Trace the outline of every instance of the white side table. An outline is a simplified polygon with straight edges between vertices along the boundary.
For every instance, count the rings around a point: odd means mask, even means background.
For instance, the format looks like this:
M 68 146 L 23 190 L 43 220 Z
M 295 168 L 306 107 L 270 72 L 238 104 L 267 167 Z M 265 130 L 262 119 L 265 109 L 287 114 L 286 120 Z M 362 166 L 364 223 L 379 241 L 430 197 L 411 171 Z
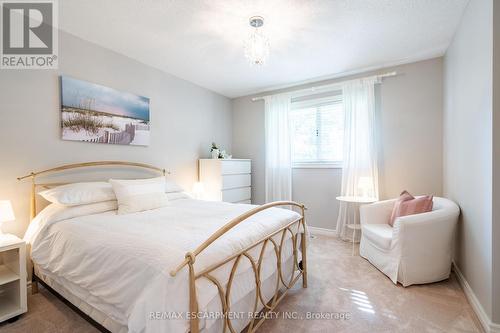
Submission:
M 26 283 L 27 279 L 26 270 L 26 246 L 24 241 L 13 235 L 7 234 L 0 234 L 0 322 L 16 318 L 23 313 L 27 312 L 27 288 Z
M 354 217 L 352 223 L 348 223 L 350 219 L 346 218 L 345 224 L 347 228 L 352 230 L 352 255 L 354 255 L 355 247 L 355 236 L 356 230 L 361 230 L 361 226 L 359 222 L 359 206 L 363 204 L 367 204 L 379 201 L 375 198 L 367 197 L 345 196 L 339 196 L 335 198 L 339 201 L 344 202 L 350 204 L 354 204 Z

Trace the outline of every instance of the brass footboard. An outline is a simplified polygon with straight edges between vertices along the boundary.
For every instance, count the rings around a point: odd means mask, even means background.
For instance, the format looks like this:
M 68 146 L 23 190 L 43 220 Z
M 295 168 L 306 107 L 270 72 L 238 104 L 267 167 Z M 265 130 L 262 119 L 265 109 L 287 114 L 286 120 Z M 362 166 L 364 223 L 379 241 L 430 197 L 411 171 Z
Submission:
M 222 306 L 223 332 L 228 330 L 232 333 L 236 333 L 231 323 L 230 310 L 231 306 L 230 301 L 231 289 L 236 270 L 241 260 L 245 258 L 249 260 L 255 276 L 255 299 L 253 313 L 257 314 L 260 310 L 261 315 L 253 315 L 246 329 L 247 333 L 255 332 L 268 316 L 264 315 L 273 311 L 286 294 L 289 289 L 293 287 L 301 276 L 304 289 L 307 287 L 307 274 L 306 235 L 305 206 L 294 202 L 282 201 L 265 204 L 255 208 L 234 219 L 221 228 L 195 250 L 186 254 L 185 259 L 175 270 L 171 271 L 171 276 L 175 276 L 181 269 L 187 265 L 189 270 L 189 308 L 190 333 L 199 333 L 199 311 L 196 290 L 196 281 L 201 278 L 207 279 L 217 287 Z M 237 253 L 199 272 L 195 272 L 194 264 L 198 255 L 211 244 L 235 226 L 261 211 L 278 206 L 287 206 L 298 207 L 301 212 L 301 216 L 293 221 Z M 277 281 L 274 294 L 269 302 L 265 302 L 261 288 L 261 267 L 264 257 L 266 246 L 272 246 L 277 260 Z M 283 247 L 287 233 L 291 236 L 293 248 L 293 270 L 289 281 L 285 281 L 282 270 L 281 263 Z M 210 273 L 233 260 L 234 260 L 228 281 L 225 287 Z M 258 258 L 253 258 L 248 252 L 260 245 L 262 245 Z M 300 233 L 301 263 L 298 257 L 298 237 Z M 259 301 L 263 306 L 262 310 L 259 309 Z M 279 243 L 274 239 L 275 235 L 279 238 Z
M 258 322 L 254 315 L 247 327 L 246 333 L 255 332 L 267 317 L 265 314 L 274 310 L 290 288 L 302 277 L 303 288 L 307 288 L 307 272 L 306 237 L 305 207 L 295 202 L 279 201 L 257 207 L 232 220 L 221 228 L 195 250 L 186 254 L 184 261 L 174 270 L 170 273 L 173 277 L 187 264 L 189 271 L 190 323 L 191 333 L 199 333 L 198 303 L 195 285 L 197 279 L 204 278 L 214 284 L 218 290 L 222 306 L 222 312 L 224 316 L 224 332 L 228 331 L 235 333 L 228 314 L 231 307 L 230 301 L 231 289 L 236 270 L 242 258 L 248 259 L 254 272 L 256 293 L 253 313 L 259 311 L 259 301 L 263 306 Z M 207 247 L 235 226 L 261 211 L 278 206 L 289 206 L 299 208 L 301 212 L 301 216 L 246 248 L 216 264 L 200 272 L 195 272 L 194 264 L 197 256 Z M 30 217 L 34 218 L 37 212 L 36 201 L 37 188 L 48 188 L 61 185 L 64 183 L 39 183 L 35 180 L 41 176 L 65 172 L 69 170 L 84 168 L 120 167 L 127 168 L 139 168 L 164 175 L 168 173 L 165 169 L 142 163 L 121 161 L 97 161 L 64 165 L 41 171 L 33 172 L 18 178 L 18 180 L 31 179 L 30 212 Z M 270 301 L 266 303 L 261 288 L 261 267 L 263 260 L 266 246 L 272 246 L 277 260 L 277 280 L 275 292 Z M 281 263 L 282 253 L 286 236 L 289 232 L 293 246 L 293 269 L 290 281 L 285 281 L 282 270 Z M 225 288 L 211 273 L 218 268 L 234 259 L 234 261 L 230 276 Z M 248 252 L 253 249 L 262 244 L 259 257 L 255 259 Z M 301 261 L 299 264 L 297 247 L 300 235 Z M 274 235 L 281 240 L 278 242 L 273 239 Z M 34 290 L 36 287 L 36 276 L 35 278 Z

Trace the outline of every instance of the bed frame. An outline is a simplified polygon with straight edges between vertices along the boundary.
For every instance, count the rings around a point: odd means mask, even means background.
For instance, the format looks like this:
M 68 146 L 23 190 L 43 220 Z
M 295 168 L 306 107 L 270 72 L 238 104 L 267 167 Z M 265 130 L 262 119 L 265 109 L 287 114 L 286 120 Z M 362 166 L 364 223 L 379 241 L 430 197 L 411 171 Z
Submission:
M 189 307 L 190 333 L 199 333 L 199 311 L 196 290 L 196 281 L 200 279 L 206 279 L 214 284 L 217 288 L 222 306 L 223 332 L 237 333 L 231 323 L 230 313 L 231 309 L 230 299 L 232 283 L 238 266 L 241 260 L 248 260 L 253 270 L 255 279 L 255 299 L 253 311 L 254 315 L 245 329 L 247 333 L 255 332 L 263 323 L 269 313 L 273 311 L 286 294 L 302 276 L 302 287 L 307 289 L 307 228 L 305 218 L 305 205 L 290 201 L 278 201 L 259 206 L 235 218 L 219 229 L 203 243 L 193 251 L 186 253 L 185 258 L 170 274 L 173 278 L 187 265 L 189 273 Z M 237 225 L 245 221 L 252 216 L 272 207 L 285 207 L 298 209 L 301 214 L 298 218 L 242 250 L 198 272 L 195 268 L 196 259 L 202 252 L 219 238 Z M 30 218 L 33 219 L 37 214 L 36 201 L 37 189 L 63 185 L 66 183 L 37 183 L 37 177 L 62 172 L 73 169 L 95 167 L 126 167 L 140 168 L 166 175 L 168 172 L 164 169 L 147 164 L 121 161 L 99 161 L 65 165 L 29 174 L 18 178 L 18 180 L 31 179 Z M 265 302 L 261 289 L 261 267 L 264 257 L 266 246 L 272 246 L 276 257 L 277 273 L 277 279 L 274 294 L 269 301 Z M 289 281 L 285 281 L 281 267 L 285 238 L 289 233 L 293 247 L 293 271 Z M 228 283 L 224 286 L 212 274 L 216 269 L 233 261 Z M 33 273 L 32 293 L 38 293 L 37 281 L 43 281 Z M 255 258 L 250 255 L 249 251 L 261 245 L 259 257 Z M 299 261 L 298 249 L 299 245 L 301 252 L 301 260 Z M 264 307 L 259 307 L 259 301 Z M 95 320 L 90 322 L 95 325 Z

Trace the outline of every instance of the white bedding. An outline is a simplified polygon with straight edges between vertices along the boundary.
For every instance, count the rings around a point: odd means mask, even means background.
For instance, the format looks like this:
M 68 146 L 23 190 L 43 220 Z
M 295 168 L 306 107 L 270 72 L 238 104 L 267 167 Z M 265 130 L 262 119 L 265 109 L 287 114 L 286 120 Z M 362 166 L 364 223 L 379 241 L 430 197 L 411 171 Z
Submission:
M 185 317 L 177 320 L 150 320 L 150 313 L 155 312 L 171 313 L 176 312 L 185 313 L 189 310 L 187 269 L 183 269 L 175 278 L 168 273 L 183 260 L 186 252 L 192 251 L 218 229 L 235 217 L 254 207 L 249 205 L 201 201 L 190 199 L 172 200 L 168 207 L 126 215 L 117 215 L 115 210 L 97 214 L 78 216 L 67 219 L 56 218 L 65 214 L 54 214 L 55 208 L 50 206 L 33 221 L 27 233 L 26 239 L 31 245 L 33 261 L 41 268 L 52 273 L 61 283 L 70 282 L 75 295 L 86 299 L 89 304 L 106 314 L 119 323 L 128 326 L 130 332 L 187 332 L 190 326 Z M 298 214 L 286 209 L 273 208 L 253 216 L 230 231 L 209 247 L 197 258 L 195 266 L 197 271 L 223 259 L 266 236 L 272 231 L 298 218 Z M 197 283 L 198 300 L 201 312 L 218 295 L 215 287 L 201 278 Z M 232 290 L 232 300 L 236 301 L 255 286 L 247 282 Z M 226 265 L 214 274 L 224 286 L 231 266 Z M 265 265 L 262 272 L 262 279 L 274 273 L 273 265 Z M 242 259 L 238 273 L 250 269 L 248 261 Z M 285 254 L 292 252 L 288 241 L 283 260 L 289 258 Z M 203 321 L 202 326 L 208 327 L 214 321 Z M 254 259 L 259 249 L 254 249 Z M 266 249 L 272 252 L 272 245 Z

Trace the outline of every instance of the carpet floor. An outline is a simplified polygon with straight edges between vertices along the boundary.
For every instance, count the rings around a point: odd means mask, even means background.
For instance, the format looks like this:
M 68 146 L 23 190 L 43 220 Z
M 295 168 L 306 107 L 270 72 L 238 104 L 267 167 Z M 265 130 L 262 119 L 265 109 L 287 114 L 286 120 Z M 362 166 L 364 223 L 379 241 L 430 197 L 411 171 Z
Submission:
M 404 288 L 393 283 L 363 258 L 351 255 L 351 244 L 325 236 L 315 236 L 310 242 L 308 262 L 309 268 L 309 287 L 302 290 L 300 281 L 289 293 L 278 307 L 276 315 L 262 325 L 258 332 L 347 332 L 351 333 L 360 332 L 482 332 L 480 325 L 453 273 L 448 280 L 437 283 Z M 38 294 L 28 296 L 28 312 L 15 322 L 0 324 L 0 333 L 15 333 L 98 332 L 97 330 L 48 291 L 41 287 Z

